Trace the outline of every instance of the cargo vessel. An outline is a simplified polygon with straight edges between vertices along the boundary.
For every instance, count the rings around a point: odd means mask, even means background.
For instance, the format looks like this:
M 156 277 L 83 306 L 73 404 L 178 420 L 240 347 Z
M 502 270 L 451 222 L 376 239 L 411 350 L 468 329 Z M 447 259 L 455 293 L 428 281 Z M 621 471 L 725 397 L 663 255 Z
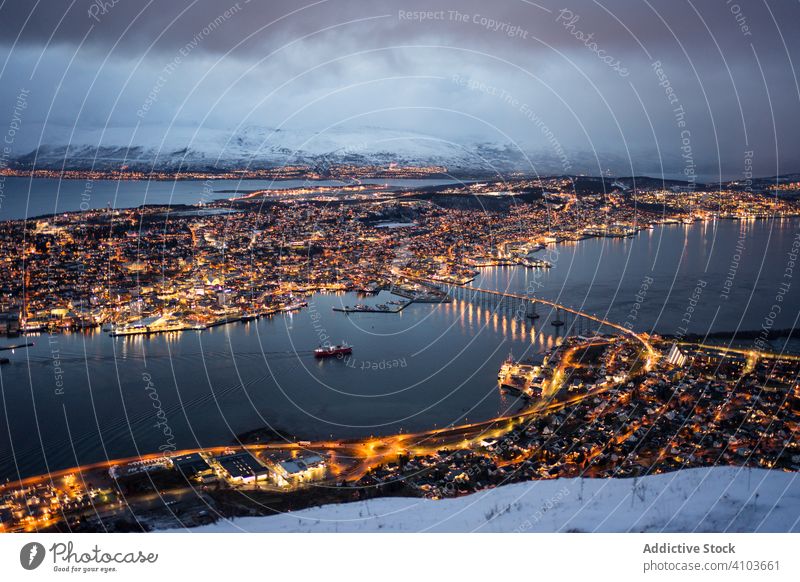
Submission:
M 352 347 L 346 344 L 340 344 L 342 345 L 326 346 L 321 346 L 314 350 L 314 356 L 317 358 L 338 357 L 351 354 L 352 352 Z

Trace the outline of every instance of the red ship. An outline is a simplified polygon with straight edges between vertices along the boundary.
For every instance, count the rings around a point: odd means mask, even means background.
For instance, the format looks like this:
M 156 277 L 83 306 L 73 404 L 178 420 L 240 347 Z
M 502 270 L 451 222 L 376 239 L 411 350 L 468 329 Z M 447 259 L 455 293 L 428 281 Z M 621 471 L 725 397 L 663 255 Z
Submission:
M 346 344 L 340 344 L 342 345 L 326 346 L 322 346 L 314 350 L 314 355 L 318 358 L 337 357 L 350 354 L 352 353 L 352 347 Z

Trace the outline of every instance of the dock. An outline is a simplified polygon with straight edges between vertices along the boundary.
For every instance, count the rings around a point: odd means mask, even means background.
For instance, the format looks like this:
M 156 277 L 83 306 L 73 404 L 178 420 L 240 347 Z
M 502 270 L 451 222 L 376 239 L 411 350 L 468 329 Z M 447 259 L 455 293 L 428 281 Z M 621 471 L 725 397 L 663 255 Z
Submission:
M 409 305 L 416 301 L 412 299 L 405 302 L 397 302 L 393 308 L 386 304 L 382 304 L 377 306 L 357 305 L 353 307 L 348 306 L 340 307 L 332 307 L 333 311 L 344 313 L 382 313 L 395 314 L 399 313 Z
M 524 398 L 533 399 L 541 398 L 547 379 L 542 366 L 513 361 L 509 359 L 503 363 L 498 374 L 498 383 L 502 389 Z

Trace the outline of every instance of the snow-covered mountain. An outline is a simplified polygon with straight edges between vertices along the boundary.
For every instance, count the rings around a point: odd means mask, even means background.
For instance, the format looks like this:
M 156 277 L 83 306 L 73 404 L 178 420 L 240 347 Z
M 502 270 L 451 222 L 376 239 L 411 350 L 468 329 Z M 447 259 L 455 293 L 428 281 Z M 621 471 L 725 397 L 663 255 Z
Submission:
M 24 139 L 15 145 L 15 161 L 19 166 L 46 169 L 114 169 L 124 165 L 136 169 L 173 170 L 179 168 L 197 169 L 260 168 L 299 164 L 323 167 L 332 164 L 385 165 L 392 163 L 403 165 L 441 165 L 453 170 L 478 169 L 506 171 L 531 167 L 524 152 L 511 144 L 473 141 L 458 143 L 415 132 L 371 127 L 362 127 L 350 129 L 334 128 L 324 132 L 282 129 L 251 126 L 229 130 L 200 128 L 148 126 L 124 127 L 74 131 L 67 127 L 48 126 L 44 131 L 40 128 L 27 128 Z M 537 163 L 550 163 L 538 157 Z
M 224 520 L 193 530 L 208 532 L 248 531 L 263 532 L 570 532 L 800 532 L 800 480 L 797 473 L 728 467 L 691 469 L 636 479 L 563 479 L 513 484 L 459 498 L 436 501 L 413 498 L 381 498 L 365 501 L 324 506 L 281 515 Z

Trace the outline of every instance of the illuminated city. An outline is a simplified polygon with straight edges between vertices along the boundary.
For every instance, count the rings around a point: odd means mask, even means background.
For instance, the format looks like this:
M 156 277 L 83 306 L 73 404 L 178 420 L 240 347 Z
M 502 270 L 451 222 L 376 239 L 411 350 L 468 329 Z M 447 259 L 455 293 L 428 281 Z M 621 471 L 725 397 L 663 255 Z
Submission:
M 173 450 L 60 470 L 45 477 L 29 477 L 3 485 L 3 526 L 5 530 L 94 529 L 107 521 L 149 528 L 208 523 L 216 516 L 255 511 L 263 495 L 289 510 L 319 499 L 341 501 L 397 493 L 439 499 L 521 480 L 573 477 L 626 477 L 729 463 L 789 471 L 800 470 L 800 446 L 791 437 L 800 420 L 800 357 L 760 349 L 740 350 L 645 333 L 573 307 L 527 294 L 485 291 L 471 284 L 483 269 L 505 265 L 539 272 L 560 267 L 543 258 L 548 249 L 589 238 L 631 238 L 655 226 L 683 228 L 696 222 L 791 218 L 799 212 L 796 203 L 736 189 L 686 195 L 671 190 L 633 189 L 618 181 L 609 192 L 591 192 L 593 181 L 577 178 L 475 182 L 419 190 L 384 187 L 263 191 L 203 205 L 201 211 L 168 207 L 81 212 L 2 224 L 5 281 L 3 307 L 8 333 L 46 342 L 61 333 L 88 333 L 114 336 L 193 333 L 307 308 L 314 294 L 356 292 L 369 296 L 386 290 L 396 298 L 387 305 L 350 307 L 338 311 L 396 314 L 413 303 L 454 303 L 459 311 L 474 303 L 516 325 L 535 321 L 546 308 L 573 318 L 566 332 L 539 362 L 507 359 L 498 372 L 498 390 L 512 394 L 526 404 L 516 413 L 440 429 L 355 440 L 264 442 L 190 450 Z M 149 504 L 156 490 L 168 509 L 178 503 L 181 515 Z M 487 212 L 480 199 L 504 201 L 503 211 Z M 661 212 L 642 210 L 645 204 L 659 205 Z
M 710 580 L 740 574 L 754 580 L 798 579 L 793 546 L 800 527 L 800 102 L 798 2 L 574 0 L 569 6 L 546 0 L 330 0 L 296 1 L 14 0 L 0 3 L 0 564 L 10 580 L 25 572 L 56 576 L 115 575 L 117 580 L 172 577 L 303 576 L 314 564 L 325 578 L 484 580 L 497 574 L 511 534 L 536 551 L 536 577 Z

